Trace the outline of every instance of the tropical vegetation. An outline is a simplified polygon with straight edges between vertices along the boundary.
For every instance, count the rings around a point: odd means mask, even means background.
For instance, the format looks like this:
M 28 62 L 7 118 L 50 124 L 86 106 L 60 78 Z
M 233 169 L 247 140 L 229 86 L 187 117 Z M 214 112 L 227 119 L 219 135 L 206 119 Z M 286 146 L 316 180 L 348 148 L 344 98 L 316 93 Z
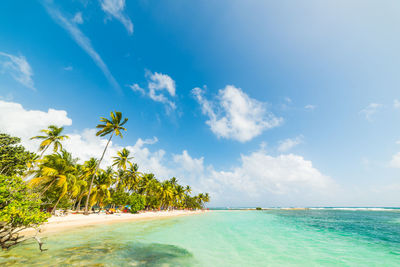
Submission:
M 177 178 L 163 179 L 156 178 L 154 174 L 140 172 L 137 164 L 133 161 L 134 157 L 128 149 L 124 148 L 116 153 L 112 160 L 111 166 L 102 166 L 103 158 L 114 135 L 123 138 L 122 133 L 127 129 L 123 127 L 129 119 L 122 117 L 122 112 L 111 112 L 110 118 L 101 118 L 96 135 L 102 137 L 108 136 L 107 142 L 102 153 L 99 158 L 92 158 L 83 162 L 64 149 L 63 142 L 70 137 L 63 134 L 64 128 L 52 125 L 41 131 L 43 135 L 31 137 L 41 141 L 38 150 L 38 154 L 28 151 L 19 143 L 21 139 L 0 133 L 0 239 L 8 239 L 7 243 L 0 243 L 4 249 L 21 242 L 18 232 L 23 228 L 37 226 L 44 222 L 51 214 L 55 214 L 58 209 L 68 209 L 79 213 L 83 207 L 85 215 L 93 209 L 99 211 L 108 208 L 119 208 L 132 213 L 136 213 L 142 210 L 201 209 L 211 199 L 207 193 L 192 195 L 192 188 L 188 185 L 180 185 Z M 3 238 L 4 230 L 9 233 L 9 239 Z

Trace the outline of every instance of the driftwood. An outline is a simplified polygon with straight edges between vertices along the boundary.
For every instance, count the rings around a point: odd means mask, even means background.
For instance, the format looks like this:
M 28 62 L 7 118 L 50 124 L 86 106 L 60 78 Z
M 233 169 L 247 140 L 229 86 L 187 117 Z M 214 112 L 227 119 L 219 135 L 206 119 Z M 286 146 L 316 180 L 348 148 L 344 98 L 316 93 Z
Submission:
M 36 233 L 34 237 L 25 238 L 25 236 L 21 235 L 20 232 L 24 230 L 32 227 L 23 227 L 17 228 L 13 227 L 9 224 L 2 222 L 0 222 L 0 245 L 3 250 L 6 250 L 16 245 L 26 241 L 30 239 L 34 239 L 38 243 L 40 251 L 42 252 L 48 250 L 42 248 L 43 244 L 44 244 L 38 236 L 40 232 L 40 228 L 36 228 L 34 227 L 36 229 Z

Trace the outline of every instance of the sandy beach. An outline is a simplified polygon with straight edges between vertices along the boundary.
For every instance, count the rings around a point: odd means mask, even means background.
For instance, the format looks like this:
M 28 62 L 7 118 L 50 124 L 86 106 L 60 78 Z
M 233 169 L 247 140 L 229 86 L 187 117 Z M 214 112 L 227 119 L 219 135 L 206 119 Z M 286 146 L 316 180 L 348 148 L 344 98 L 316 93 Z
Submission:
M 154 211 L 144 212 L 136 214 L 127 213 L 105 214 L 91 214 L 87 215 L 79 214 L 71 214 L 64 216 L 53 216 L 49 218 L 47 222 L 40 227 L 41 231 L 41 235 L 45 235 L 50 233 L 63 231 L 70 230 L 75 228 L 99 224 L 106 224 L 118 222 L 123 222 L 143 220 L 162 219 L 172 217 L 192 215 L 208 212 L 207 210 L 199 210 L 195 211 L 183 210 L 174 210 L 172 211 Z M 21 234 L 28 236 L 36 233 L 36 229 L 30 228 L 32 229 L 27 229 L 21 232 Z

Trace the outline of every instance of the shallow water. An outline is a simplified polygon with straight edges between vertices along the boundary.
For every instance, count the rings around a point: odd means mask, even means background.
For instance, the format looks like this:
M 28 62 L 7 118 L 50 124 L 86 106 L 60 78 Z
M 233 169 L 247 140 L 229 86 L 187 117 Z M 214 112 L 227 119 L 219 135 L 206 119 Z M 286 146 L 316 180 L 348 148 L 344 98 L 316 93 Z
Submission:
M 0 252 L 0 266 L 61 266 L 65 265 L 96 266 L 321 266 L 400 266 L 400 211 L 307 210 L 272 210 L 268 211 L 219 211 L 198 215 L 159 220 L 115 224 L 87 227 L 45 238 L 47 251 L 40 253 L 35 243 L 28 243 L 17 247 L 7 252 Z

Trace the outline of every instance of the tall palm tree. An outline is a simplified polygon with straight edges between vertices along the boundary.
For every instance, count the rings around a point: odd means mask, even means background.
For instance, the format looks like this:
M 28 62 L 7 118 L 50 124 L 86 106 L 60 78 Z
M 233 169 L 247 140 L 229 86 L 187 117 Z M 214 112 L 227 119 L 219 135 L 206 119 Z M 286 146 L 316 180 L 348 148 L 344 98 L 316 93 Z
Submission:
M 34 139 L 41 139 L 43 140 L 40 145 L 38 150 L 42 152 L 40 155 L 39 160 L 43 155 L 48 148 L 53 144 L 53 151 L 56 152 L 59 150 L 62 150 L 62 146 L 61 141 L 70 138 L 66 135 L 61 135 L 61 134 L 64 129 L 64 127 L 58 127 L 54 125 L 49 125 L 48 129 L 44 129 L 39 132 L 42 132 L 46 134 L 46 135 L 32 137 L 31 140 Z
M 104 124 L 97 125 L 96 128 L 101 129 L 95 135 L 103 137 L 109 134 L 111 134 L 106 145 L 101 157 L 97 164 L 96 169 L 92 176 L 91 183 L 90 183 L 88 195 L 86 199 L 85 211 L 84 214 L 88 215 L 89 200 L 93 184 L 93 182 L 96 173 L 104 156 L 110 142 L 114 134 L 122 138 L 122 132 L 127 130 L 123 126 L 128 120 L 128 118 L 124 118 L 122 121 L 122 113 L 117 111 L 110 113 L 111 120 L 103 117 L 99 120 Z
M 123 169 L 125 172 L 127 168 L 127 165 L 132 166 L 132 164 L 130 160 L 134 158 L 133 157 L 129 157 L 130 152 L 128 149 L 124 148 L 122 150 L 117 152 L 117 156 L 115 157 L 113 157 L 113 166 L 118 166 L 116 167 Z

